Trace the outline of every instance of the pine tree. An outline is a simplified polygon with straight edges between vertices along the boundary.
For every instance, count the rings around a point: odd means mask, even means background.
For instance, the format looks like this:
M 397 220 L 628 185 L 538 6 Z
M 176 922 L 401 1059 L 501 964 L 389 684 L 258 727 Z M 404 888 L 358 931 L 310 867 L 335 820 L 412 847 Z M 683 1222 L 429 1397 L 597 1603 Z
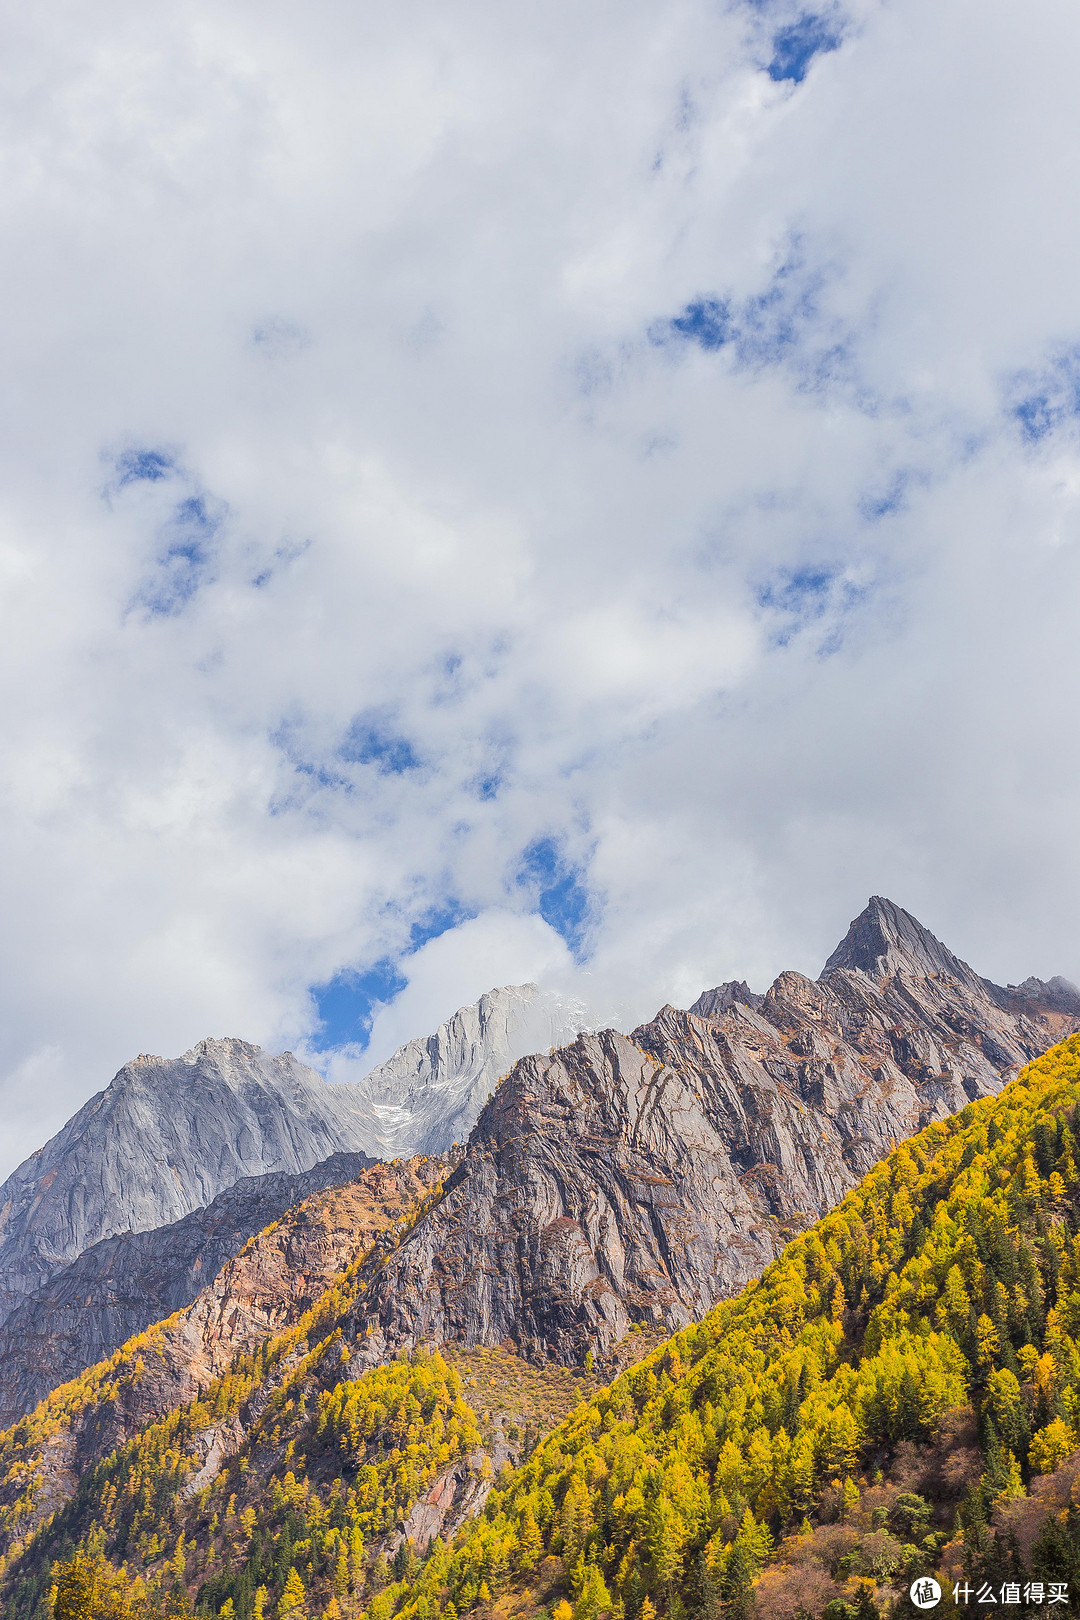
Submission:
M 276 1610 L 278 1620 L 306 1620 L 306 1594 L 302 1580 L 294 1566 L 291 1566 Z
M 610 1613 L 613 1599 L 597 1564 L 591 1564 L 589 1568 L 578 1599 L 573 1611 L 574 1620 L 600 1620 L 600 1616 Z
M 517 1537 L 518 1541 L 517 1558 L 517 1567 L 523 1573 L 527 1573 L 534 1569 L 539 1559 L 543 1556 L 544 1546 L 531 1506 L 527 1505 L 518 1524 Z

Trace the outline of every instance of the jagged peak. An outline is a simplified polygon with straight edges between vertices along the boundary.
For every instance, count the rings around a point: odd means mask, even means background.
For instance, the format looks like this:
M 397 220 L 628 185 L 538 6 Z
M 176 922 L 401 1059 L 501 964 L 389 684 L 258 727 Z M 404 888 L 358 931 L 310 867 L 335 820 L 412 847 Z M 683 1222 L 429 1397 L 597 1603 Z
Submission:
M 703 992 L 688 1010 L 692 1015 L 708 1019 L 717 1019 L 737 1004 L 747 1006 L 758 1012 L 764 1001 L 764 996 L 751 991 L 745 981 L 732 980 Z
M 876 980 L 888 978 L 899 972 L 924 978 L 944 974 L 962 982 L 983 984 L 972 969 L 958 958 L 912 915 L 886 897 L 872 896 L 864 909 L 852 922 L 844 938 L 826 962 L 823 973 L 839 970 L 860 970 Z
M 238 1037 L 204 1037 L 180 1057 L 179 1061 L 194 1064 L 204 1057 L 217 1058 L 228 1057 L 241 1054 L 247 1057 L 265 1057 L 263 1049 Z
M 110 1100 L 126 1096 L 131 1092 L 171 1090 L 188 1083 L 184 1072 L 189 1070 L 192 1081 L 198 1076 L 213 1076 L 215 1082 L 234 1091 L 244 1090 L 253 1083 L 273 1088 L 285 1083 L 319 1091 L 327 1090 L 325 1078 L 297 1060 L 292 1052 L 272 1054 L 254 1043 L 231 1037 L 205 1037 L 177 1057 L 141 1053 L 124 1064 L 113 1077 L 103 1095 Z

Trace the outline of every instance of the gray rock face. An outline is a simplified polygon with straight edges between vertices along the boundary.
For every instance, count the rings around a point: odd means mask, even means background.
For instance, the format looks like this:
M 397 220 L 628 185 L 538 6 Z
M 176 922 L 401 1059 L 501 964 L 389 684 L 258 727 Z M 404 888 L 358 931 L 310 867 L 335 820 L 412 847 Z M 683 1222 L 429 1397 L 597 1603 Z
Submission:
M 744 981 L 729 981 L 719 987 L 703 992 L 689 1010 L 697 1016 L 712 1019 L 717 1018 L 739 1004 L 759 1010 L 765 997 L 751 991 Z
M 578 1003 L 541 991 L 535 984 L 497 988 L 481 997 L 478 1003 L 461 1009 L 428 1038 L 411 1040 L 355 1086 L 357 1097 L 375 1119 L 378 1145 L 387 1158 L 446 1151 L 455 1141 L 464 1141 L 496 1084 L 518 1058 L 570 1042 L 587 1023 L 586 1010 Z
M 1059 1013 L 1071 1018 L 1080 1018 L 1080 989 L 1061 976 L 1055 976 L 1048 982 L 1029 977 L 1018 986 L 1008 986 L 1004 992 L 1009 1006 L 1024 1005 L 1043 1013 Z
M 873 896 L 864 910 L 851 924 L 846 936 L 824 965 L 826 973 L 835 969 L 860 970 L 874 978 L 884 978 L 898 972 L 927 978 L 940 973 L 977 991 L 986 984 L 911 915 L 884 897 Z
M 1001 988 L 983 981 L 900 909 L 875 900 L 818 980 L 783 972 L 763 997 L 736 983 L 702 996 L 690 1012 L 668 1007 L 632 1033 L 584 1034 L 558 1051 L 522 1057 L 487 1102 L 464 1151 L 366 1169 L 356 1181 L 309 1200 L 229 1260 L 192 1304 L 119 1354 L 119 1370 L 102 1368 L 68 1414 L 65 1395 L 52 1397 L 58 1423 L 45 1440 L 7 1436 L 0 1506 L 22 1492 L 25 1463 L 41 1481 L 30 1522 L 17 1521 L 20 1537 L 70 1497 L 86 1469 L 148 1422 L 186 1400 L 266 1337 L 297 1321 L 346 1264 L 358 1263 L 356 1303 L 340 1307 L 341 1356 L 351 1375 L 416 1342 L 506 1345 L 533 1359 L 580 1365 L 590 1350 L 609 1370 L 620 1338 L 634 1321 L 669 1328 L 685 1324 L 759 1274 L 792 1234 L 830 1207 L 900 1138 L 1000 1087 L 1029 1059 L 1080 1026 L 1080 997 L 1063 980 Z M 244 1438 L 238 1426 L 206 1431 L 205 1479 Z M 456 1504 L 468 1481 L 463 1473 L 429 1496 L 420 1530 Z M 240 1417 L 248 1425 L 265 1409 L 265 1388 Z
M 50 1277 L 38 1291 L 17 1303 L 0 1331 L 0 1429 L 8 1426 L 55 1388 L 101 1360 L 149 1326 L 190 1305 L 245 1242 L 310 1194 L 352 1182 L 376 1161 L 362 1154 L 337 1154 L 308 1171 L 243 1178 L 208 1204 L 172 1224 L 141 1233 L 126 1232 L 100 1241 Z
M 693 1013 L 667 1008 L 628 1037 L 609 1031 L 583 1037 L 550 1057 L 530 1056 L 517 1063 L 485 1108 L 443 1199 L 406 1239 L 368 1289 L 355 1324 L 356 1341 L 373 1360 L 421 1340 L 511 1345 L 531 1357 L 579 1363 L 589 1349 L 604 1358 L 634 1319 L 683 1326 L 759 1273 L 794 1231 L 833 1206 L 897 1141 L 978 1097 L 993 1094 L 1027 1061 L 1080 1025 L 1080 1016 L 1060 1009 L 1065 992 L 1003 991 L 981 979 L 900 908 L 875 899 L 854 925 L 819 981 L 783 972 L 763 998 L 731 984 L 700 998 Z
M 297 1175 L 339 1151 L 364 1151 L 373 1127 L 359 1100 L 332 1086 L 289 1054 L 273 1057 L 239 1040 L 204 1040 L 178 1060 L 141 1056 L 121 1069 L 107 1089 L 91 1099 L 53 1139 L 16 1169 L 0 1190 L 0 1322 L 20 1299 L 37 1291 L 52 1273 L 100 1240 L 128 1231 L 145 1231 L 171 1223 L 202 1207 L 243 1177 L 278 1172 Z

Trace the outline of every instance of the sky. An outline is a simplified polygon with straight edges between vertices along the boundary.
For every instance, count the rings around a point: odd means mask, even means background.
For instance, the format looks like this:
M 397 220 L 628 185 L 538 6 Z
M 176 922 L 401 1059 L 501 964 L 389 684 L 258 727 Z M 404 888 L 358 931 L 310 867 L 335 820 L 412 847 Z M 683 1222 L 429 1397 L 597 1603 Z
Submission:
M 337 1077 L 360 1073 L 492 986 L 535 979 L 623 1027 L 734 976 L 760 989 L 787 966 L 814 975 L 871 893 L 888 894 L 999 983 L 1080 972 L 1077 747 L 1080 573 L 1080 13 L 1064 0 L 868 0 L 804 5 L 783 0 L 605 0 L 514 8 L 488 0 L 137 1 L 56 4 L 6 8 L 0 57 L 0 316 L 4 352 L 0 506 L 0 1171 L 7 1172 L 139 1051 L 173 1056 L 212 1034 L 293 1050 Z

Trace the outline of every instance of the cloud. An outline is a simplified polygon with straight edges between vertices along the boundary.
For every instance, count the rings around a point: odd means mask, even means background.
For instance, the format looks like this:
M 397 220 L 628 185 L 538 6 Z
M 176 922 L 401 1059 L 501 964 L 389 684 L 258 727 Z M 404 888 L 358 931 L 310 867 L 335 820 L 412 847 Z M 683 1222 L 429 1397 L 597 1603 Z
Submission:
M 123 2 L 103 25 L 71 5 L 28 17 L 4 64 L 5 227 L 18 243 L 0 316 L 19 399 L 0 437 L 0 830 L 5 939 L 0 945 L 0 1094 L 9 1167 L 140 1049 L 175 1054 L 210 1033 L 311 1050 L 330 1071 L 372 1060 L 500 981 L 547 977 L 626 1024 L 735 973 L 760 986 L 783 965 L 815 972 L 869 892 L 890 892 L 996 979 L 1080 972 L 1072 712 L 1080 510 L 1075 415 L 1077 348 L 1070 75 L 1080 24 L 1062 0 L 1026 12 L 989 0 L 976 31 L 958 2 L 794 4 L 500 8 L 485 0 L 388 8 L 144 4 Z

